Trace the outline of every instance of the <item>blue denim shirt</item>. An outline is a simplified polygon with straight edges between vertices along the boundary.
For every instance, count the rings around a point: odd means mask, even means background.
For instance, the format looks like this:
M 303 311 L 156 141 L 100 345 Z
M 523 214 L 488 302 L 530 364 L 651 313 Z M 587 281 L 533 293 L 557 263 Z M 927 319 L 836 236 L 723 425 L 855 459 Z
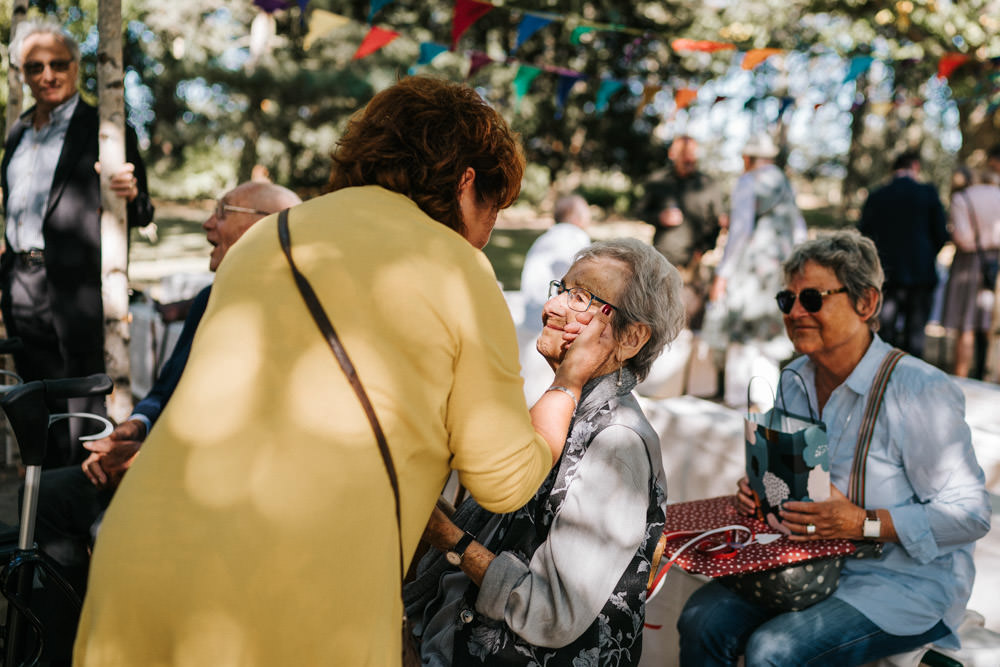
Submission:
M 886 632 L 903 636 L 925 632 L 942 619 L 954 633 L 962 619 L 974 580 L 973 543 L 989 531 L 991 508 L 984 475 L 973 450 L 970 430 L 965 420 L 965 394 L 943 372 L 909 354 L 900 361 L 891 378 L 876 423 L 867 463 L 866 508 L 889 510 L 900 543 L 886 543 L 882 559 L 847 560 L 836 596 L 858 610 Z M 821 415 L 830 436 L 831 481 L 846 495 L 860 425 L 873 379 L 890 346 L 875 335 L 869 349 L 845 382 L 833 391 Z M 814 414 L 818 412 L 815 394 L 815 366 L 804 356 L 788 365 L 801 374 L 809 390 L 808 400 L 801 384 L 790 374 L 783 374 L 783 393 L 790 411 L 807 415 L 806 399 Z M 958 647 L 957 635 L 952 634 L 938 643 L 945 647 Z

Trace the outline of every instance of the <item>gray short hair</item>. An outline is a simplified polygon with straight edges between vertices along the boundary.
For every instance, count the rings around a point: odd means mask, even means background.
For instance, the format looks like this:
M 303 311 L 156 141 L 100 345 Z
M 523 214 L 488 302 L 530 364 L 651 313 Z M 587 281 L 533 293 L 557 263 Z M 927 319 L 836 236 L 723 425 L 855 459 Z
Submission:
M 76 39 L 55 20 L 49 17 L 36 17 L 19 22 L 9 48 L 9 55 L 11 63 L 14 67 L 20 69 L 22 65 L 21 59 L 25 41 L 30 37 L 36 34 L 50 34 L 57 38 L 66 48 L 75 62 L 79 64 L 81 59 L 81 51 Z
M 879 330 L 879 315 L 882 305 L 882 288 L 884 281 L 884 274 L 875 244 L 871 239 L 862 235 L 856 230 L 841 230 L 801 244 L 794 248 L 791 254 L 782 264 L 785 280 L 789 281 L 803 270 L 805 264 L 810 261 L 832 270 L 838 279 L 847 289 L 847 295 L 856 311 L 858 303 L 869 289 L 874 289 L 877 294 L 876 308 L 866 322 L 872 332 Z
M 609 258 L 621 261 L 630 267 L 631 273 L 626 282 L 623 294 L 618 300 L 616 315 L 611 318 L 612 330 L 616 338 L 622 338 L 631 323 L 641 323 L 650 327 L 650 339 L 627 364 L 640 381 L 646 377 L 654 361 L 662 352 L 666 344 L 674 340 L 685 325 L 686 312 L 682 297 L 682 280 L 676 268 L 651 246 L 631 237 L 597 242 L 579 252 L 575 261 Z

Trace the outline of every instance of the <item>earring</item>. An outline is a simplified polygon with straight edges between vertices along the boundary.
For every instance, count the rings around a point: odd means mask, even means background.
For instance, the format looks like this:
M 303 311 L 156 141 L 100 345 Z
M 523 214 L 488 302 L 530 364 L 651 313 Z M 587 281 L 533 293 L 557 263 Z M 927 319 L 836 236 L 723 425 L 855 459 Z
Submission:
M 624 364 L 622 364 L 619 368 L 618 376 L 617 381 L 617 387 L 621 387 L 623 383 L 623 379 L 622 377 Z

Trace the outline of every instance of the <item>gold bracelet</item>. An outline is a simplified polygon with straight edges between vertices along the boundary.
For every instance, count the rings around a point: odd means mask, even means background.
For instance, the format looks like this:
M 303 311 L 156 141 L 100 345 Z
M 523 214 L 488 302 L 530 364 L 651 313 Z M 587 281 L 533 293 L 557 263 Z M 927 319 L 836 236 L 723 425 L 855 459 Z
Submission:
M 564 386 L 553 385 L 546 389 L 545 393 L 552 391 L 560 391 L 566 394 L 573 400 L 574 404 L 574 413 L 578 407 L 578 401 L 572 391 Z

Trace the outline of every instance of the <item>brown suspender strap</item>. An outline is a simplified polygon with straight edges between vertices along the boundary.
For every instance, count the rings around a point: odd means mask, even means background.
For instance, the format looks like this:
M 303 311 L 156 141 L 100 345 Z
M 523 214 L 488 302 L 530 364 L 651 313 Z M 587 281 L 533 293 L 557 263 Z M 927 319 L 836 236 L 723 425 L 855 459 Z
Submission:
M 849 484 L 848 497 L 855 505 L 865 508 L 866 462 L 874 431 L 876 419 L 879 413 L 890 377 L 897 363 L 906 353 L 894 347 L 884 358 L 876 374 L 870 391 L 858 437 Z
M 313 318 L 335 356 L 365 412 L 375 436 L 395 498 L 395 513 L 399 543 L 399 562 L 401 582 L 405 573 L 403 569 L 403 551 L 401 527 L 401 506 L 398 479 L 389 448 L 384 434 L 370 400 L 347 353 L 308 280 L 297 268 L 292 258 L 290 236 L 288 224 L 288 209 L 280 212 L 278 216 L 278 232 L 280 244 L 291 269 L 296 284 Z

